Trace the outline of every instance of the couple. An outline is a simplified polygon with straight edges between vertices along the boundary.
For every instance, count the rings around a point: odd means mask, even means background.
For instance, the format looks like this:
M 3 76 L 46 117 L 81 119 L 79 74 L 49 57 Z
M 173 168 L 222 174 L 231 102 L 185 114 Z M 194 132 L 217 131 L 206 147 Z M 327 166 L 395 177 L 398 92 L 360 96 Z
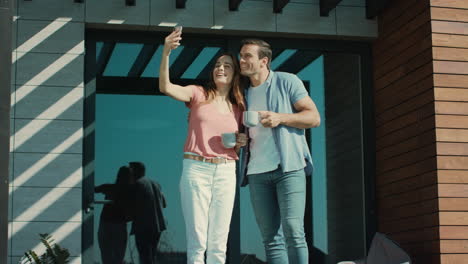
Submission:
M 316 107 L 299 78 L 293 74 L 270 71 L 272 52 L 269 44 L 261 40 L 253 39 L 243 41 L 240 53 L 240 63 L 233 54 L 224 54 L 217 58 L 211 77 L 212 81 L 204 87 L 192 85 L 180 86 L 170 82 L 169 73 L 169 58 L 171 50 L 175 49 L 180 45 L 181 31 L 175 31 L 166 37 L 160 68 L 159 87 L 162 92 L 177 100 L 184 102 L 190 110 L 188 134 L 184 149 L 183 171 L 180 182 L 182 208 L 186 226 L 187 254 L 187 264 L 204 263 L 205 250 L 208 264 L 217 263 L 225 263 L 227 241 L 236 188 L 235 160 L 237 160 L 240 148 L 244 146 L 240 177 L 242 187 L 249 183 L 252 206 L 262 235 L 268 263 L 273 264 L 289 263 L 294 264 L 308 263 L 308 249 L 305 239 L 303 223 L 306 193 L 306 183 L 305 174 L 311 173 L 311 156 L 306 142 L 304 129 L 318 126 L 321 121 Z M 247 110 L 259 112 L 260 123 L 242 133 L 242 113 Z M 223 147 L 220 135 L 230 132 L 237 132 L 236 147 L 228 149 Z M 250 81 L 250 86 L 245 88 L 242 81 L 246 76 Z

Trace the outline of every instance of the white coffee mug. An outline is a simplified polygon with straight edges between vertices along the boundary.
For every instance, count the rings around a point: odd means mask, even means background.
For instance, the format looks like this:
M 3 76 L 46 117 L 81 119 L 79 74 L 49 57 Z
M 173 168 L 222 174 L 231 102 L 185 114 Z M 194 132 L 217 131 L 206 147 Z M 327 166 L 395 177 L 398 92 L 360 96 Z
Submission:
M 224 133 L 221 135 L 222 141 L 222 143 L 225 148 L 231 148 L 235 147 L 236 143 L 236 133 Z
M 259 113 L 256 111 L 244 111 L 243 114 L 243 124 L 248 127 L 255 127 L 259 122 Z

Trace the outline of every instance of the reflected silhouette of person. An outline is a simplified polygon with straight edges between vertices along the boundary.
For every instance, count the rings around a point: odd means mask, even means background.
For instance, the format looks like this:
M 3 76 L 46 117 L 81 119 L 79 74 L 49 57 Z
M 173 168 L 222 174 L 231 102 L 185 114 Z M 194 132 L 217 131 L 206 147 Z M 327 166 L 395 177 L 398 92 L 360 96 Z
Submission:
M 145 167 L 143 163 L 139 162 L 130 162 L 129 164 L 133 171 L 136 179 L 135 186 L 135 201 L 132 232 L 135 236 L 136 245 L 140 258 L 140 264 L 154 264 L 156 260 L 157 247 L 160 239 L 161 234 L 166 228 L 165 220 L 162 209 L 166 207 L 166 202 L 160 186 L 159 184 L 145 176 Z
M 131 198 L 135 195 L 132 193 L 132 186 L 135 180 L 131 170 L 128 166 L 121 166 L 118 172 L 115 184 L 103 184 L 95 187 L 95 192 L 104 194 L 106 200 L 111 200 L 111 202 L 104 205 L 100 218 L 98 232 L 98 241 L 101 253 L 102 264 L 122 264 L 125 256 L 128 236 L 127 227 L 127 222 L 131 220 L 131 214 L 130 209 L 133 203 Z

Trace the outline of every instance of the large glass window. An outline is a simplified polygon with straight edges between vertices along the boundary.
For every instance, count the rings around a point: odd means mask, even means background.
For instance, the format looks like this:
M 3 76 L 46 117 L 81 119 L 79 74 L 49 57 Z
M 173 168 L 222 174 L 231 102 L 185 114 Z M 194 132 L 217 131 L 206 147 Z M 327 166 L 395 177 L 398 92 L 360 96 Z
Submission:
M 84 262 L 101 263 L 98 234 L 100 214 L 105 202 L 102 194 L 93 195 L 93 188 L 101 184 L 115 182 L 118 169 L 132 161 L 141 161 L 146 165 L 148 177 L 160 183 L 167 200 L 166 216 L 169 229 L 163 233 L 159 247 L 159 257 L 162 263 L 185 263 L 185 230 L 181 208 L 178 187 L 182 165 L 182 151 L 186 135 L 188 109 L 181 103 L 158 93 L 157 82 L 164 32 L 149 37 L 135 33 L 122 34 L 100 32 L 88 32 L 87 48 L 94 52 L 87 52 L 87 111 L 85 123 L 90 128 L 85 139 L 85 164 L 90 163 L 94 164 L 86 173 L 84 205 L 93 204 L 95 210 L 87 210 L 85 214 L 86 223 L 83 234 L 94 239 L 84 239 L 91 247 L 92 254 L 83 254 Z M 305 214 L 305 227 L 311 258 L 314 263 L 334 263 L 338 261 L 358 259 L 365 256 L 370 234 L 373 230 L 371 217 L 367 212 L 371 205 L 368 200 L 369 180 L 367 172 L 371 161 L 365 159 L 366 145 L 366 125 L 364 121 L 371 113 L 363 111 L 367 98 L 362 64 L 366 62 L 367 46 L 356 43 L 267 39 L 273 47 L 272 70 L 295 73 L 304 83 L 321 114 L 322 126 L 307 131 L 307 136 L 315 167 L 313 177 L 308 179 L 307 207 Z M 220 38 L 186 34 L 182 46 L 171 53 L 170 69 L 173 82 L 181 84 L 197 83 L 202 84 L 206 81 L 214 59 L 219 52 L 226 50 L 238 53 L 240 37 Z M 261 238 L 250 202 L 249 188 L 239 188 L 237 194 L 228 246 L 228 263 L 247 263 L 251 260 L 262 262 L 266 260 Z M 137 263 L 138 255 L 133 237 L 130 235 L 125 258 L 127 263 Z

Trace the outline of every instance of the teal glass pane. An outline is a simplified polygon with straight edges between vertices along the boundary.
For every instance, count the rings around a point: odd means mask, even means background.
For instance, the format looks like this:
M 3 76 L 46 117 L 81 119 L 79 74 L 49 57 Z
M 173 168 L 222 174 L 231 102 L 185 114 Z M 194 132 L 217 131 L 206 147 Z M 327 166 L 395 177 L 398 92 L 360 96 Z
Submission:
M 149 77 L 158 78 L 159 76 L 159 68 L 163 49 L 163 45 L 160 45 L 156 51 L 142 74 L 142 77 Z M 171 53 L 169 59 L 169 66 L 171 66 L 178 57 L 181 52 L 183 51 L 184 47 L 185 46 L 180 46 L 176 49 L 171 51 Z
M 221 48 L 215 47 L 207 47 L 202 50 L 198 56 L 184 73 L 181 78 L 190 79 L 195 79 L 205 67 L 209 62 L 216 54 L 220 49 Z
M 98 59 L 101 51 L 104 44 L 103 42 L 97 42 L 96 45 L 96 60 Z
M 183 148 L 185 141 L 188 125 L 187 120 L 188 110 L 183 103 L 166 96 L 123 95 L 97 94 L 96 99 L 95 169 L 95 186 L 102 184 L 115 182 L 117 172 L 120 166 L 125 166 L 131 161 L 142 161 L 146 166 L 146 176 L 159 183 L 167 201 L 167 208 L 163 210 L 167 221 L 167 230 L 163 232 L 159 246 L 159 251 L 165 253 L 184 254 L 186 249 L 185 234 L 185 227 L 182 212 L 178 185 L 182 171 Z M 137 250 L 133 236 L 129 236 L 125 257 L 125 263 L 139 263 Z M 101 204 L 96 204 L 94 221 L 95 231 L 95 259 L 100 261 L 100 251 L 98 247 L 97 229 L 102 208 Z M 95 200 L 100 200 L 104 198 L 102 194 L 95 194 Z M 130 225 L 126 230 L 130 233 Z
M 112 54 L 106 67 L 104 71 L 103 76 L 127 76 L 129 71 L 133 65 L 139 53 L 143 47 L 143 44 L 118 43 L 116 44 Z
M 327 218 L 328 214 L 327 207 L 327 193 L 326 146 L 325 92 L 324 69 L 324 57 L 320 56 L 299 72 L 297 75 L 301 80 L 310 82 L 309 93 L 311 97 L 316 105 L 321 117 L 321 126 L 311 129 L 310 137 L 311 147 L 311 152 L 314 164 L 314 171 L 312 179 L 312 205 L 313 211 L 312 216 L 313 236 L 313 246 L 324 253 L 328 253 L 328 231 Z
M 271 65 L 271 69 L 274 70 L 280 66 L 293 55 L 298 51 L 294 49 L 286 49 L 273 60 L 272 59 Z

